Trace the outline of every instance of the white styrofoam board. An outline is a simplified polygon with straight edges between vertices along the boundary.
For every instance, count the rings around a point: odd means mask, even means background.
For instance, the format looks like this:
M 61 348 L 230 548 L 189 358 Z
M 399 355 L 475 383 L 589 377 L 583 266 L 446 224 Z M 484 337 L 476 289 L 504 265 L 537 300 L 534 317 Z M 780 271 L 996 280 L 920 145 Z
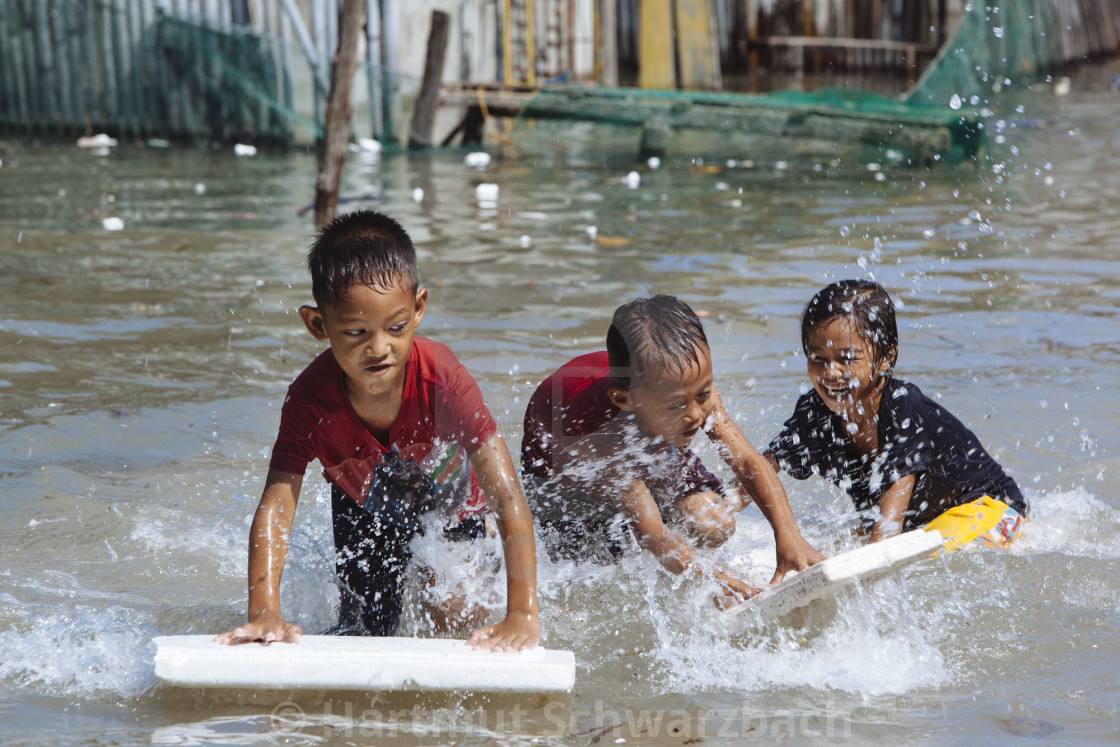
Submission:
M 530 692 L 534 693 L 570 691 L 575 679 L 575 658 L 571 651 L 549 650 L 539 647 L 521 652 L 495 652 L 472 649 L 462 639 L 426 639 L 395 637 L 364 637 L 304 635 L 298 643 L 224 645 L 214 642 L 211 635 L 156 636 L 155 673 L 160 680 L 184 687 L 204 688 L 414 691 Z
M 779 584 L 765 588 L 761 593 L 728 611 L 732 614 L 751 612 L 764 619 L 779 617 L 821 598 L 834 594 L 859 581 L 870 580 L 938 552 L 945 541 L 937 530 L 918 530 L 911 531 L 831 557 L 799 573 L 790 574 Z

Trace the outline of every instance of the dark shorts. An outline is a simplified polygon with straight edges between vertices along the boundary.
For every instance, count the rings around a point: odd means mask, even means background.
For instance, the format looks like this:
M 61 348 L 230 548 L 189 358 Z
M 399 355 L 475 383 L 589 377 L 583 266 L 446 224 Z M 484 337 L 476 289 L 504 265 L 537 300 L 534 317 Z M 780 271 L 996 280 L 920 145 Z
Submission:
M 368 512 L 338 489 L 332 487 L 332 518 L 335 547 L 335 567 L 340 593 L 339 623 L 327 633 L 341 635 L 392 636 L 397 631 L 402 611 L 402 600 L 408 567 L 412 557 L 409 544 L 418 530 L 409 526 L 380 520 L 377 515 Z M 482 536 L 486 531 L 482 517 L 467 517 L 457 524 L 444 529 L 444 536 L 452 540 L 471 540 Z

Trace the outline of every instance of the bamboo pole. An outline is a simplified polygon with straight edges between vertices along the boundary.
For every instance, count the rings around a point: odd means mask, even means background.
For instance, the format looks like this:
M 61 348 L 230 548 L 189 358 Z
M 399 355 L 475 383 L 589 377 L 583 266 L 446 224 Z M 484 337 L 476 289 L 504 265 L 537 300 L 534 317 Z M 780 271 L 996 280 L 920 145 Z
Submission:
M 601 85 L 611 87 L 618 86 L 618 0 L 600 0 L 597 6 L 601 9 L 600 21 L 597 25 L 600 35 L 600 63 L 599 78 Z
M 533 0 L 524 0 L 525 4 L 526 26 L 526 84 L 531 87 L 536 87 L 536 61 L 534 4 Z
M 19 70 L 24 74 L 21 82 L 23 91 L 22 98 L 26 103 L 28 113 L 27 122 L 30 129 L 34 130 L 42 127 L 38 85 L 36 85 L 34 43 L 30 24 L 24 23 L 18 35 L 17 47 L 19 55 Z
M 48 3 L 41 0 L 33 5 L 35 9 L 33 19 L 37 44 L 36 67 L 35 71 L 37 86 L 43 90 L 41 115 L 44 129 L 56 128 L 59 123 L 58 116 L 59 108 L 57 102 L 58 89 L 54 66 L 54 47 L 51 43 L 48 22 Z
M 6 125 L 10 127 L 14 124 L 17 105 L 17 99 L 15 95 L 15 84 L 12 72 L 14 64 L 9 34 L 8 7 L 7 0 L 0 0 L 0 74 L 3 94 L 0 98 L 0 125 Z
M 55 7 L 48 11 L 50 16 L 50 33 L 55 56 L 56 84 L 58 97 L 60 130 L 64 132 L 72 131 L 75 121 L 72 94 L 71 68 L 70 70 L 72 40 L 65 32 L 65 18 L 70 15 L 63 3 L 63 7 Z
M 512 85 L 512 48 L 511 15 L 511 0 L 502 0 L 502 14 L 501 18 L 502 26 L 502 42 L 501 46 L 502 54 L 502 81 L 507 86 Z
M 397 142 L 396 126 L 398 82 L 396 78 L 398 74 L 399 58 L 400 13 L 399 0 L 382 0 L 382 27 L 384 74 L 382 91 L 384 122 L 383 138 L 387 142 Z
M 383 114 L 382 109 L 381 84 L 381 55 L 382 51 L 381 32 L 380 4 L 379 0 L 367 0 L 366 26 L 367 32 L 367 60 L 368 64 L 367 79 L 368 93 L 370 101 L 371 135 L 374 139 L 381 140 Z
M 346 155 L 352 115 L 351 95 L 357 55 L 357 44 L 365 8 L 365 0 L 343 0 L 339 39 L 332 68 L 331 84 L 325 118 L 326 122 L 324 139 L 320 149 L 319 167 L 315 205 L 316 224 L 321 227 L 336 215 L 341 174 Z

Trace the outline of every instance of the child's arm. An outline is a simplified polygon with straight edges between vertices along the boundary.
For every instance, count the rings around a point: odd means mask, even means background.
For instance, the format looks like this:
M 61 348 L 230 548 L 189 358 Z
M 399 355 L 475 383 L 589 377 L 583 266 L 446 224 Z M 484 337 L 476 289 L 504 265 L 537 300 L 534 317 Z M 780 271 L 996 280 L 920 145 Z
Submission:
M 721 456 L 731 469 L 772 526 L 775 538 L 776 568 L 771 584 L 781 581 L 790 570 L 801 571 L 825 558 L 802 537 L 783 487 L 769 461 L 756 451 L 727 413 L 718 394 L 713 390 L 714 408 L 705 425 L 705 431 L 716 446 Z
M 475 630 L 466 643 L 479 648 L 510 651 L 535 647 L 540 641 L 536 587 L 536 559 L 532 517 L 518 481 L 511 457 L 500 434 L 496 434 L 470 456 L 471 464 L 492 509 L 497 516 L 499 531 L 502 539 L 507 578 L 507 611 L 505 619 L 498 624 Z
M 220 643 L 231 644 L 255 641 L 271 642 L 276 641 L 297 642 L 301 634 L 301 627 L 282 621 L 279 599 L 281 577 L 288 547 L 288 542 L 302 481 L 301 475 L 270 469 L 267 475 L 265 488 L 251 525 L 248 566 L 248 622 L 215 638 Z
M 870 537 L 869 542 L 873 543 L 901 533 L 905 512 L 909 505 L 916 479 L 915 475 L 911 474 L 901 478 L 893 483 L 884 493 L 880 499 L 878 505 L 880 517 L 873 527 Z
M 631 521 L 641 547 L 652 553 L 665 568 L 675 574 L 682 574 L 693 566 L 694 548 L 665 525 L 655 501 L 643 481 L 636 479 L 630 482 L 620 491 L 619 503 Z M 721 586 L 723 596 L 730 599 L 717 600 L 717 604 L 727 606 L 750 598 L 760 591 L 726 568 L 717 564 L 714 568 L 714 576 Z

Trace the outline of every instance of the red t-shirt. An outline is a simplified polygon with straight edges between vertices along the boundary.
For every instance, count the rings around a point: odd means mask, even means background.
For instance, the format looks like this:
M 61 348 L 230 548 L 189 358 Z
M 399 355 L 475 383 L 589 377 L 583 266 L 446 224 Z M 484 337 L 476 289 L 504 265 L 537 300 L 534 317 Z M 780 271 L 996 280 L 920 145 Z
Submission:
M 562 366 L 539 385 L 530 399 L 523 422 L 524 434 L 521 457 L 523 470 L 544 478 L 552 477 L 555 464 L 556 435 L 560 434 L 567 439 L 581 437 L 600 431 L 621 412 L 608 398 L 607 393 L 612 384 L 609 374 L 609 362 L 607 350 L 576 357 Z
M 469 456 L 498 431 L 477 383 L 445 345 L 416 336 L 409 356 L 400 411 L 390 430 L 390 444 L 381 444 L 363 425 L 350 403 L 343 373 L 329 348 L 321 354 L 291 383 L 282 410 L 280 427 L 269 464 L 272 469 L 303 475 L 310 461 L 319 460 L 326 479 L 357 503 L 367 505 L 381 492 L 390 491 L 393 502 L 405 501 L 418 512 L 434 507 L 437 502 L 460 517 L 485 509 L 485 501 L 469 463 Z

